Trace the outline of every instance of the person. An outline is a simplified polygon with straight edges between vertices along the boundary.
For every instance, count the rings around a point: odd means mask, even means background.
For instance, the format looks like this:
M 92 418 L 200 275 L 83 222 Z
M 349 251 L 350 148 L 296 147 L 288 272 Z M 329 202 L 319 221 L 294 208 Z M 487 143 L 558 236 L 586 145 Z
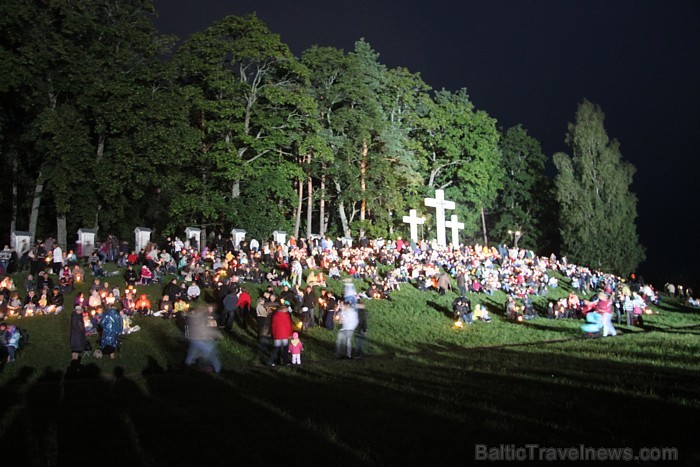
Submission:
M 346 303 L 342 308 L 340 316 L 340 328 L 338 332 L 336 344 L 336 355 L 340 358 L 352 358 L 352 340 L 355 330 L 359 323 L 358 313 L 355 304 Z
M 136 283 L 138 278 L 136 272 L 133 268 L 133 264 L 128 264 L 127 268 L 125 271 L 123 276 L 125 281 L 127 285 L 132 285 L 133 287 Z
M 268 309 L 265 305 L 265 299 L 261 297 L 258 299 L 256 307 L 256 318 L 258 334 L 258 339 L 260 339 L 266 335 L 266 326 L 268 313 Z
M 121 317 L 115 308 L 109 308 L 104 315 L 100 324 L 102 329 L 102 332 L 100 340 L 100 349 L 103 355 L 109 355 L 111 360 L 115 358 L 115 353 L 119 346 L 119 342 L 118 338 L 122 331 L 123 324 Z
M 74 312 L 71 316 L 71 330 L 70 334 L 71 356 L 71 360 L 78 360 L 83 351 L 85 351 L 87 346 L 87 340 L 85 330 L 85 325 L 83 315 L 83 310 L 82 306 L 75 306 Z
M 307 285 L 302 301 L 303 328 L 306 329 L 314 326 L 315 322 L 315 307 L 317 302 L 317 298 L 315 293 L 311 285 Z
M 193 281 L 193 283 L 192 281 L 187 289 L 187 295 L 189 299 L 189 300 L 194 301 L 198 299 L 201 294 L 201 292 L 200 288 L 197 284 L 197 283 Z
M 367 318 L 367 312 L 366 308 L 362 303 L 358 303 L 357 307 L 358 317 L 358 325 L 356 331 L 356 358 L 361 358 L 363 355 L 363 345 L 368 333 Z
M 350 278 L 344 280 L 344 298 L 343 296 L 345 302 L 351 304 L 357 304 L 357 293 L 354 284 Z
M 9 245 L 5 245 L 3 249 L 0 252 L 0 274 L 9 274 L 9 266 L 12 255 L 12 252 Z
M 224 297 L 222 302 L 223 306 L 223 312 L 221 325 L 223 326 L 226 331 L 231 331 L 234 329 L 232 327 L 234 322 L 235 316 L 235 312 L 238 302 L 238 296 L 235 290 L 232 287 Z
M 298 332 L 293 332 L 292 338 L 289 342 L 288 350 L 292 357 L 292 362 L 291 360 L 292 365 L 301 365 L 301 354 L 303 351 L 303 344 L 299 338 Z
M 44 310 L 44 314 L 59 314 L 63 310 L 64 298 L 60 291 L 59 286 L 55 286 L 52 291 L 51 295 L 48 299 L 48 303 Z
M 271 317 L 271 332 L 273 340 L 273 349 L 267 362 L 268 366 L 275 366 L 278 362 L 279 358 L 282 364 L 289 365 L 288 350 L 289 339 L 292 334 L 293 324 L 289 313 L 289 309 L 285 304 L 278 307 Z
M 140 295 L 140 297 L 135 304 L 135 311 L 139 313 L 140 315 L 145 316 L 150 315 L 152 312 L 151 307 L 151 303 L 146 293 L 144 293 Z
M 248 317 L 250 313 L 251 301 L 250 295 L 247 290 L 241 289 L 238 294 L 237 309 L 240 321 L 241 321 L 241 326 L 244 331 L 247 330 L 247 323 Z
M 5 334 L 5 344 L 6 350 L 8 357 L 8 362 L 14 362 L 16 352 L 20 344 L 21 334 L 18 328 L 14 324 L 7 327 Z M 0 327 L 0 333 L 3 331 Z
M 607 294 L 602 292 L 598 294 L 598 298 L 596 302 L 595 309 L 602 316 L 603 333 L 603 337 L 607 337 L 609 335 L 616 336 L 617 332 L 612 323 L 612 302 Z
M 209 312 L 198 308 L 192 310 L 188 318 L 188 330 L 189 347 L 185 361 L 185 365 L 192 366 L 198 357 L 210 362 L 215 373 L 221 373 L 222 366 L 216 345 L 216 340 L 220 339 L 221 335 L 218 329 L 209 325 Z
M 451 284 L 450 279 L 447 273 L 443 272 L 443 273 L 439 275 L 438 279 L 438 283 L 437 283 L 440 296 L 441 295 L 445 295 L 447 291 L 451 289 Z
M 472 317 L 471 304 L 468 298 L 461 296 L 457 297 L 453 303 L 453 311 L 455 316 L 457 320 L 461 319 L 463 323 L 468 324 L 472 324 Z

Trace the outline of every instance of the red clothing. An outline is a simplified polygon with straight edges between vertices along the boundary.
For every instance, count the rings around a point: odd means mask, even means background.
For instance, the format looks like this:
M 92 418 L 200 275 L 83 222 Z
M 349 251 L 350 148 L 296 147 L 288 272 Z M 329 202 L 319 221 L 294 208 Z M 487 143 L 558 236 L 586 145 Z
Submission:
M 271 332 L 273 339 L 277 340 L 284 339 L 288 339 L 291 337 L 293 330 L 293 326 L 290 314 L 287 312 L 278 311 L 273 314 L 271 321 Z
M 244 290 L 239 294 L 237 306 L 240 308 L 250 308 L 251 304 L 251 298 L 248 292 Z
M 288 351 L 292 354 L 300 354 L 303 350 L 303 346 L 302 342 L 298 339 L 291 339 L 288 347 Z
M 596 311 L 602 314 L 606 313 L 611 315 L 612 311 L 612 302 L 609 300 L 598 300 L 596 307 Z

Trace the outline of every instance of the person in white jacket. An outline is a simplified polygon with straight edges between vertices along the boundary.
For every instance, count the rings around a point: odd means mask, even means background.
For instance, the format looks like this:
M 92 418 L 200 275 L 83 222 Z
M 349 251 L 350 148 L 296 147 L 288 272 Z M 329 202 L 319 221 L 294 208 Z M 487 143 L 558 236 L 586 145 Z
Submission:
M 355 329 L 356 329 L 359 323 L 359 317 L 355 304 L 344 304 L 341 309 L 340 316 L 340 326 L 337 337 L 336 348 L 336 355 L 340 358 L 352 358 L 352 341 Z

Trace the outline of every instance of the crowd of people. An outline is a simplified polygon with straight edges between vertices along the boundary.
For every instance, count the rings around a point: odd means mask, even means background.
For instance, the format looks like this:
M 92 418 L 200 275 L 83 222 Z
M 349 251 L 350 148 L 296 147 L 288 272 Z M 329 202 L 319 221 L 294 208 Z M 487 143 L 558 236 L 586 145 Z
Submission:
M 567 262 L 566 258 L 537 256 L 530 250 L 476 245 L 450 249 L 427 242 L 414 243 L 401 240 L 363 239 L 355 245 L 348 245 L 339 238 L 290 239 L 284 243 L 250 241 L 237 244 L 220 236 L 200 248 L 195 238 L 185 241 L 168 237 L 160 244 L 150 243 L 138 253 L 112 236 L 82 263 L 71 249 L 65 254 L 52 238 L 38 242 L 15 260 L 19 271 L 30 270 L 24 282 L 23 299 L 9 274 L 0 281 L 0 318 L 59 314 L 64 308 L 64 294 L 72 292 L 76 283 L 85 282 L 86 268 L 93 281 L 87 293 L 76 293 L 73 305 L 72 328 L 76 335 L 100 334 L 100 353 L 115 356 L 120 335 L 140 329 L 133 325 L 133 316 L 152 316 L 166 319 L 178 317 L 184 322 L 201 312 L 212 326 L 229 332 L 255 324 L 261 354 L 267 354 L 269 364 L 288 363 L 288 356 L 302 347 L 300 342 L 288 343 L 315 325 L 337 332 L 337 356 L 353 357 L 353 338 L 356 356 L 362 355 L 362 343 L 367 332 L 365 300 L 391 300 L 392 293 L 407 284 L 443 295 L 452 290 L 458 294 L 452 305 L 457 326 L 492 321 L 489 311 L 480 298 L 501 291 L 508 295 L 503 315 L 516 323 L 539 315 L 555 319 L 579 319 L 592 309 L 611 316 L 610 325 L 606 317 L 604 335 L 613 334 L 612 314 L 619 324 L 624 313 L 628 325 L 641 324 L 648 303 L 659 301 L 652 286 L 633 276 L 626 279 Z M 568 278 L 572 290 L 565 298 L 547 301 L 546 309 L 536 310 L 533 297 L 547 297 L 550 290 L 560 286 L 552 270 Z M 104 264 L 113 261 L 119 269 L 110 273 L 122 276 L 125 287 L 110 287 Z M 254 308 L 248 291 L 242 286 L 244 282 L 267 285 Z M 338 298 L 326 285 L 327 278 L 347 280 L 343 296 Z M 677 293 L 692 303 L 692 290 L 666 286 L 666 292 L 673 296 Z M 71 343 L 74 359 L 88 343 L 77 337 Z M 351 279 L 361 280 L 366 287 L 356 292 Z M 161 289 L 160 299 L 151 300 L 149 291 Z M 10 269 L 13 256 L 0 266 Z M 195 354 L 205 353 L 201 343 Z M 203 293 L 209 293 L 207 300 L 199 300 Z M 205 302 L 212 304 L 202 311 Z

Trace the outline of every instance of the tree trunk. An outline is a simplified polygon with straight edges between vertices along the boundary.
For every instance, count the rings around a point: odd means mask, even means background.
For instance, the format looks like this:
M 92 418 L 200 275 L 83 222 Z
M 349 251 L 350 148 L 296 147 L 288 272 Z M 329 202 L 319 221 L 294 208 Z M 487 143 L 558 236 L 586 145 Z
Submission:
M 17 202 L 18 195 L 17 197 L 18 189 L 17 185 L 18 175 L 18 166 L 16 154 L 12 154 L 12 198 L 11 217 L 10 234 L 16 230 L 17 210 L 18 200 Z
M 366 218 L 366 208 L 367 204 L 366 193 L 366 178 L 367 162 L 368 148 L 367 143 L 365 139 L 363 139 L 362 146 L 362 153 L 360 169 L 361 180 L 360 181 L 362 197 L 361 201 L 360 212 L 360 222 L 364 221 Z M 360 229 L 359 235 L 361 239 L 365 235 L 364 224 L 363 225 Z
M 351 232 L 345 210 L 344 202 L 339 200 L 338 205 L 338 210 L 342 228 L 344 236 L 348 238 L 351 237 Z M 339 182 L 334 179 L 334 184 L 338 193 L 338 198 L 342 194 L 342 190 Z
M 310 238 L 312 231 L 313 197 L 312 195 L 313 191 L 313 187 L 311 173 L 311 156 L 310 152 L 307 156 L 308 171 L 307 184 L 307 232 L 306 237 Z
M 29 229 L 32 245 L 36 237 L 36 230 L 39 210 L 41 202 L 42 195 L 44 184 L 43 178 L 41 172 L 38 175 L 30 214 Z
M 319 235 L 324 238 L 325 235 L 326 220 L 325 211 L 325 166 L 322 166 L 321 181 L 320 190 L 319 213 Z
M 300 225 L 302 212 L 303 200 L 303 184 L 301 180 L 297 180 L 298 194 L 298 201 L 296 209 L 295 218 L 294 236 L 297 240 L 299 237 Z
M 482 207 L 481 206 L 481 210 L 482 228 L 483 232 L 484 246 L 487 246 L 488 242 L 487 235 L 485 220 L 484 208 Z
M 56 219 L 57 223 L 57 242 L 64 252 L 67 251 L 67 238 L 66 219 L 65 215 L 58 214 Z

